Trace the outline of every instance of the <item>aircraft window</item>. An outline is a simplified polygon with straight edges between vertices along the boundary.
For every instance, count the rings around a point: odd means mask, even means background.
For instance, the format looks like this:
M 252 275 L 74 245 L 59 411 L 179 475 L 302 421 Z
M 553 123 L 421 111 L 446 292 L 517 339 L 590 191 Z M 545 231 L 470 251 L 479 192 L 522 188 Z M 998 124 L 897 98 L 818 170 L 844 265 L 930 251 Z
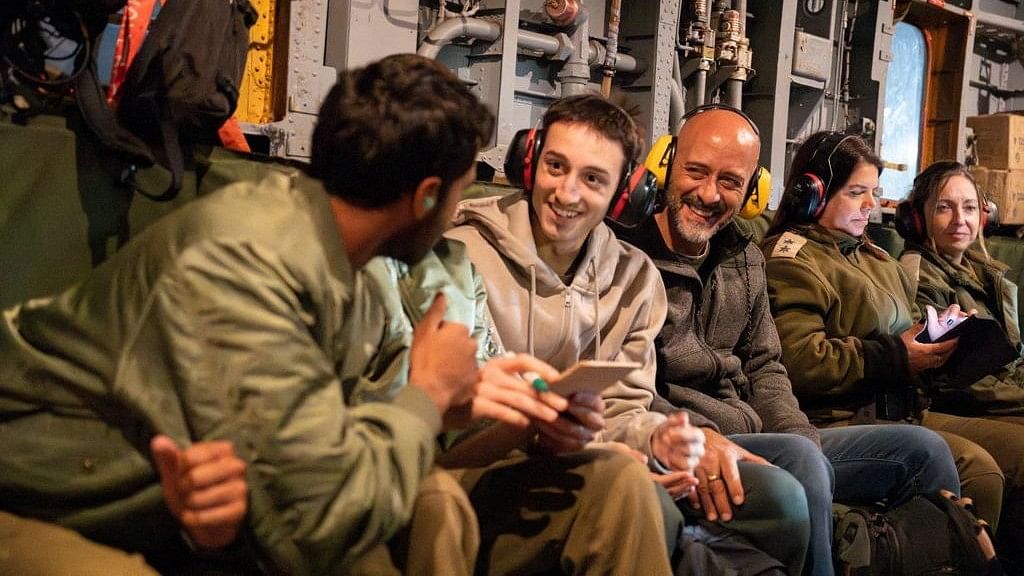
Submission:
M 918 173 L 921 142 L 924 83 L 927 71 L 927 49 L 923 33 L 918 27 L 902 22 L 896 24 L 891 51 L 893 58 L 889 65 L 886 80 L 881 153 L 883 160 L 894 163 L 906 165 L 906 170 L 884 169 L 880 181 L 884 197 L 899 200 L 905 198 L 911 190 L 914 177 Z

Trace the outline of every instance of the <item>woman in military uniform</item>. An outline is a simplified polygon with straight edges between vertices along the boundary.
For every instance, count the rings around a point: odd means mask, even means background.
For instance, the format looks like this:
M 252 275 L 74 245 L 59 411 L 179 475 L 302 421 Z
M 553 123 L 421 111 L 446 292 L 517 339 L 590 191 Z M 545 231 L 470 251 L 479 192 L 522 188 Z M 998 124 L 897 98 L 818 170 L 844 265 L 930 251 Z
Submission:
M 973 310 L 979 315 L 996 319 L 1013 345 L 1021 350 L 1021 336 L 1017 311 L 1018 287 L 1005 276 L 1009 266 L 989 256 L 982 233 L 988 210 L 987 201 L 978 191 L 973 177 L 964 165 L 954 161 L 941 161 L 933 164 L 915 178 L 914 187 L 908 199 L 899 205 L 897 212 L 897 228 L 906 241 L 906 248 L 900 260 L 916 289 L 916 303 L 922 311 L 928 304 L 940 310 L 956 304 L 964 311 Z M 983 378 L 967 386 L 956 386 L 940 371 L 931 375 L 929 391 L 933 409 L 965 416 L 980 416 L 1024 425 L 1024 364 L 1019 358 L 1001 371 Z
M 868 145 L 857 136 L 825 132 L 812 135 L 796 152 L 783 199 L 764 244 L 769 297 L 783 348 L 783 359 L 800 402 L 814 424 L 824 426 L 900 421 L 923 425 L 940 433 L 950 446 L 960 474 L 962 493 L 973 498 L 979 515 L 997 528 L 1002 506 L 1005 473 L 1009 501 L 1005 516 L 1008 532 L 1017 533 L 1024 524 L 1024 515 L 1016 511 L 1024 450 L 1024 438 L 1016 425 L 991 421 L 975 422 L 927 409 L 927 398 L 920 393 L 922 373 L 941 367 L 957 343 L 923 344 L 914 338 L 924 327 L 913 322 L 919 316 L 912 283 L 899 263 L 865 236 L 869 214 L 875 206 L 881 162 Z M 1013 461 L 997 462 L 989 452 L 1004 453 L 1012 447 Z
M 1005 276 L 1009 266 L 989 256 L 982 232 L 990 209 L 966 166 L 954 161 L 941 161 L 933 164 L 916 177 L 911 195 L 897 208 L 897 228 L 906 240 L 906 248 L 900 260 L 916 290 L 916 304 L 922 311 L 928 304 L 940 310 L 953 305 L 996 319 L 1012 344 L 1021 351 L 1021 335 L 1017 311 L 1017 286 Z M 1003 369 L 967 385 L 956 384 L 940 370 L 929 373 L 928 391 L 932 410 L 964 417 L 946 423 L 946 429 L 971 437 L 989 450 L 1006 475 L 1006 491 L 1004 497 L 1004 521 L 1000 539 L 1006 552 L 1019 549 L 1024 541 L 1024 531 L 1009 519 L 1024 514 L 1024 497 L 1021 486 L 1024 443 L 1017 439 L 1024 437 L 1024 360 L 1019 358 Z M 1018 425 L 1014 431 L 1003 425 L 994 426 L 986 420 Z M 1020 558 L 1014 558 L 1016 569 L 1024 568 Z

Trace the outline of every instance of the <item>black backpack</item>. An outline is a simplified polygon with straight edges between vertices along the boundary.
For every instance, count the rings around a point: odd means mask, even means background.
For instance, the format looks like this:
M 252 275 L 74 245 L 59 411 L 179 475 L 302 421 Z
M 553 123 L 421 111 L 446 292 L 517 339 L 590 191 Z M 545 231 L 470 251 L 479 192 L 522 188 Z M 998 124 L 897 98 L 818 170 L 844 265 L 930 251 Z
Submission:
M 901 506 L 889 508 L 848 506 L 839 504 L 833 504 L 834 533 L 833 556 L 837 574 L 858 576 L 995 575 L 1004 574 L 997 560 L 987 560 L 978 542 L 979 520 L 961 505 L 939 494 L 916 495 Z
M 147 196 L 155 200 L 172 200 L 181 188 L 185 154 L 192 143 L 215 142 L 219 127 L 234 113 L 245 66 L 249 42 L 249 28 L 256 22 L 257 14 L 247 0 L 166 0 L 127 73 L 116 115 L 106 104 L 94 67 L 78 81 L 77 98 L 83 117 L 103 146 L 119 155 L 128 163 L 143 167 L 158 163 L 170 170 L 171 180 L 166 190 Z

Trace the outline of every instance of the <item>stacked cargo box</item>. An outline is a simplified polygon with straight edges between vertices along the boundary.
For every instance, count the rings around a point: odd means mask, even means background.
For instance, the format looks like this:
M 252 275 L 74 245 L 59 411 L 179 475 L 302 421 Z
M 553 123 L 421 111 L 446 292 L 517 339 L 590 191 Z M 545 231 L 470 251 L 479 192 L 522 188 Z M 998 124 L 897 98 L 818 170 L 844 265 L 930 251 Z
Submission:
M 979 164 L 973 169 L 978 186 L 998 208 L 1000 224 L 1019 225 L 1024 224 L 1024 115 L 1015 113 L 1006 113 L 971 117 L 966 122 L 973 129 L 975 136 L 975 150 Z

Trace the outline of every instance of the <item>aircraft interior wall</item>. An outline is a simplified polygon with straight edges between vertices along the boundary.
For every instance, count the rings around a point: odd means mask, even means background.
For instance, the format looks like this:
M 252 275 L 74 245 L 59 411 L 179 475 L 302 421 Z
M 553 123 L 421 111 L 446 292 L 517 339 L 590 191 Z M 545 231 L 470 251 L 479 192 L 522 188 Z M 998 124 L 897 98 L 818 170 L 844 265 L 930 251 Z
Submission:
M 772 193 L 777 201 L 794 145 L 820 128 L 860 134 L 885 154 L 881 138 L 885 122 L 886 73 L 893 58 L 892 39 L 900 20 L 924 28 L 931 52 L 943 58 L 933 62 L 926 89 L 920 164 L 947 157 L 969 160 L 967 117 L 1024 108 L 1024 7 L 1015 0 L 961 0 L 935 3 L 920 0 L 638 0 L 627 2 L 580 0 L 446 0 L 393 0 L 386 3 L 296 0 L 283 6 L 264 0 L 278 15 L 279 38 L 288 38 L 285 50 L 277 40 L 273 80 L 279 101 L 271 121 L 247 123 L 247 131 L 265 136 L 271 154 L 299 158 L 308 156 L 307 140 L 318 104 L 338 69 L 355 66 L 391 53 L 418 51 L 448 64 L 495 111 L 498 121 L 494 141 L 481 152 L 482 175 L 500 178 L 505 149 L 515 131 L 536 124 L 548 104 L 557 97 L 585 90 L 600 90 L 611 77 L 611 97 L 635 110 L 649 139 L 674 130 L 684 112 L 702 103 L 723 102 L 741 106 L 762 129 L 762 163 L 775 175 Z M 618 35 L 608 26 L 618 13 Z M 905 164 L 890 161 L 889 168 L 900 170 Z

